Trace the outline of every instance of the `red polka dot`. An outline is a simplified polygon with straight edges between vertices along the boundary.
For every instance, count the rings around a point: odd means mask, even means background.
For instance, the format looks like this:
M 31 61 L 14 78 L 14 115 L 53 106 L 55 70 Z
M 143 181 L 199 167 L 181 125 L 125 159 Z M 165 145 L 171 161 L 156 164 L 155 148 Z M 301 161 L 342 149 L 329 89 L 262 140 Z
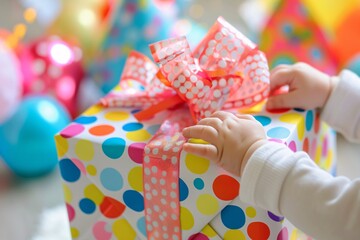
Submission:
M 303 151 L 309 153 L 309 142 L 308 138 L 305 138 L 304 140 L 303 147 Z
M 68 218 L 70 222 L 75 218 L 75 211 L 74 209 L 70 204 L 66 203 L 66 207 L 68 215 Z
M 202 233 L 199 233 L 192 235 L 187 239 L 190 240 L 209 240 L 209 238 L 205 235 Z
M 270 113 L 277 114 L 284 113 L 290 110 L 289 108 L 284 108 L 282 109 L 265 109 Z
M 98 136 L 102 136 L 107 135 L 113 132 L 114 132 L 114 127 L 109 125 L 97 125 L 99 126 L 95 126 L 89 129 L 89 132 L 93 135 Z
M 129 144 L 128 150 L 128 154 L 131 160 L 132 160 L 136 163 L 141 164 L 143 163 L 143 155 L 144 149 L 146 144 L 144 143 L 134 143 L 130 145 Z
M 269 238 L 270 234 L 270 230 L 268 226 L 265 223 L 261 222 L 253 222 L 249 224 L 247 228 L 247 232 L 249 236 L 252 240 L 266 240 Z
M 84 130 L 84 126 L 83 126 L 79 124 L 71 124 L 60 132 L 60 135 L 65 138 L 70 138 L 75 136 L 79 134 Z
M 213 190 L 216 196 L 220 199 L 225 201 L 232 200 L 237 197 L 239 193 L 239 189 L 240 185 L 238 181 L 231 177 L 227 175 L 220 175 L 214 180 L 213 185 Z
M 315 116 L 314 130 L 316 134 L 319 132 L 320 126 L 320 114 L 318 111 Z
M 120 216 L 121 216 L 125 209 L 125 205 L 118 201 L 110 197 L 108 197 L 106 196 L 100 206 L 101 213 L 105 216 L 109 218 L 116 218 Z

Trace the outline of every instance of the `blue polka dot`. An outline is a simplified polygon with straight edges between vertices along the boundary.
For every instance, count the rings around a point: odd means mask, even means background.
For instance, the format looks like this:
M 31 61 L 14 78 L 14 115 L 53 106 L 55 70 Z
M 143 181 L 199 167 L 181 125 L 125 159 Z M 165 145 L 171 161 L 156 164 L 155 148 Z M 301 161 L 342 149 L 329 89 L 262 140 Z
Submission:
M 150 126 L 147 130 L 151 135 L 153 135 L 157 132 L 161 125 L 160 124 L 158 125 L 154 125 Z
M 244 226 L 246 218 L 245 219 L 245 215 L 243 211 L 240 207 L 232 205 L 227 205 L 221 212 L 221 219 L 223 223 L 227 228 L 232 229 L 239 229 Z
M 200 178 L 196 178 L 193 183 L 196 189 L 201 190 L 204 188 L 204 181 Z
M 268 129 L 267 135 L 272 138 L 282 139 L 286 138 L 290 135 L 290 131 L 286 128 L 282 127 L 277 127 L 273 128 L 269 130 Z
M 140 218 L 137 222 L 137 227 L 142 234 L 146 237 L 147 237 L 146 228 L 146 223 L 145 218 L 144 216 Z
M 128 123 L 123 126 L 123 130 L 126 131 L 132 131 L 141 130 L 139 129 L 143 128 L 143 124 L 142 123 L 138 123 L 134 122 L 132 123 Z
M 258 121 L 264 126 L 266 126 L 271 123 L 271 118 L 270 118 L 266 116 L 254 116 L 254 118 Z
M 90 124 L 96 122 L 97 118 L 94 116 L 88 116 L 90 117 L 84 116 L 82 116 L 78 118 L 73 121 L 76 122 L 80 124 Z
M 127 206 L 131 209 L 137 212 L 140 212 L 144 210 L 144 201 L 143 197 L 139 192 L 132 190 L 126 190 L 123 195 L 123 199 L 126 205 Z
M 179 179 L 179 185 L 180 197 L 180 201 L 181 201 L 185 200 L 188 196 L 189 192 L 188 188 L 184 181 L 180 178 Z
M 69 159 L 64 159 L 59 162 L 60 172 L 63 179 L 68 182 L 76 182 L 80 177 L 81 173 L 78 167 Z
M 105 155 L 110 158 L 113 159 L 117 159 L 121 157 L 125 149 L 126 143 L 126 142 L 124 139 L 120 138 L 110 138 L 106 140 L 105 140 L 102 145 L 102 149 Z
M 91 214 L 95 211 L 96 207 L 95 203 L 91 200 L 87 198 L 84 198 L 80 200 L 79 205 L 80 208 L 82 212 L 84 212 L 86 214 Z
M 305 122 L 306 130 L 309 131 L 311 130 L 314 120 L 314 116 L 313 111 L 308 111 L 306 114 L 306 120 Z
M 100 180 L 103 186 L 108 190 L 112 191 L 116 191 L 120 190 L 123 186 L 123 179 L 121 175 L 118 171 L 113 168 L 106 168 L 101 172 L 100 176 Z

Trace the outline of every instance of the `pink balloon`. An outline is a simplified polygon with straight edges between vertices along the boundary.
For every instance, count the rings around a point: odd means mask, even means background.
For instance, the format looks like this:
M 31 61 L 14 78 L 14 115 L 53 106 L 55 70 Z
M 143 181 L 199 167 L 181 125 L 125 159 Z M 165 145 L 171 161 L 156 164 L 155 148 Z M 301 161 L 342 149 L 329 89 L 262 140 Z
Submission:
M 0 101 L 0 124 L 6 120 L 16 109 L 21 99 L 22 93 L 22 87 L 21 78 L 22 78 L 19 61 L 13 51 L 6 46 L 4 42 L 0 38 Z

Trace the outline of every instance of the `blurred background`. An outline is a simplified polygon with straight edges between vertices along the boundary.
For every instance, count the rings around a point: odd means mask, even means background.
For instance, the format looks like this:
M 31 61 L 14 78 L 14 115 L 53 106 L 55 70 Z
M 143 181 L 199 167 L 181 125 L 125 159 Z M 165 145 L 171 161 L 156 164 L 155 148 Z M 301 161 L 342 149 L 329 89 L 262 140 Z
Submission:
M 225 0 L 49 0 L 45 1 L 27 0 L 0 0 L 0 239 L 15 240 L 70 239 L 66 214 L 53 136 L 88 107 L 95 103 L 118 83 L 125 59 L 133 48 L 149 56 L 148 44 L 170 37 L 186 35 L 192 48 L 196 45 L 216 20 L 218 16 L 222 16 L 245 35 L 258 44 L 260 49 L 266 53 L 271 68 L 281 63 L 307 62 L 330 74 L 336 74 L 345 67 L 360 75 L 360 4 L 358 0 Z M 338 136 L 338 173 L 353 178 L 360 176 L 360 151 L 356 145 L 346 141 L 342 136 Z

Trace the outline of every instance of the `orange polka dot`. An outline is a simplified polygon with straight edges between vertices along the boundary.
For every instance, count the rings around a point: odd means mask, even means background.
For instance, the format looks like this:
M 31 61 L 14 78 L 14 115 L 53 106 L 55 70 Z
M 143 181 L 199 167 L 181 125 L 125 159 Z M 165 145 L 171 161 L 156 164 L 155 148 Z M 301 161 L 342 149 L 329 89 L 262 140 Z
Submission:
M 214 180 L 213 185 L 213 190 L 216 196 L 220 199 L 225 201 L 232 200 L 236 197 L 237 197 L 239 193 L 239 189 L 240 185 L 238 181 L 231 177 L 227 175 L 220 175 Z
M 266 240 L 269 238 L 270 234 L 270 230 L 268 226 L 265 223 L 261 222 L 253 222 L 249 224 L 247 228 L 247 232 L 249 236 L 252 240 Z
M 98 136 L 102 136 L 107 135 L 111 133 L 115 130 L 113 126 L 107 125 L 99 125 L 95 126 L 89 129 L 89 132 L 93 135 Z
M 303 147 L 303 151 L 309 153 L 309 142 L 308 138 L 305 138 L 304 140 Z
M 100 205 L 100 210 L 102 214 L 106 217 L 111 218 L 117 218 L 120 216 L 121 216 L 125 209 L 125 205 L 118 201 L 110 197 L 106 196 L 103 200 L 103 201 Z

